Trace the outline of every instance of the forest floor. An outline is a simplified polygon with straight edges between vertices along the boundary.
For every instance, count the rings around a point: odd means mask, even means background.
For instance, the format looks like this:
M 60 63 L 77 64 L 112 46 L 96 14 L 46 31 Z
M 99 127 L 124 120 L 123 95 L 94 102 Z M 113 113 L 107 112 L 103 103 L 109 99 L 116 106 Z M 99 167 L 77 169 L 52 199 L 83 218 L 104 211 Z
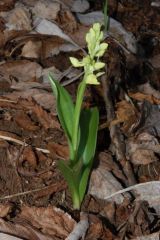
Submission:
M 49 72 L 67 89 L 75 101 L 77 87 L 81 79 L 82 72 L 72 67 L 68 57 L 73 56 L 81 59 L 86 48 L 85 35 L 94 22 L 104 23 L 104 2 L 97 0 L 2 0 L 0 4 L 0 239 L 51 240 L 66 239 L 71 240 L 81 239 L 92 240 L 96 239 L 113 240 L 133 239 L 138 240 L 155 240 L 160 238 L 160 106 L 160 0 L 108 0 L 108 8 L 109 22 L 104 41 L 110 45 L 103 58 L 106 65 L 106 73 L 100 80 L 100 86 L 88 86 L 85 95 L 83 107 L 98 106 L 100 113 L 100 120 L 96 153 L 86 195 L 80 211 L 74 210 L 67 184 L 57 167 L 57 163 L 61 158 L 67 161 L 69 152 L 66 139 L 57 117 L 56 104 L 48 78 Z

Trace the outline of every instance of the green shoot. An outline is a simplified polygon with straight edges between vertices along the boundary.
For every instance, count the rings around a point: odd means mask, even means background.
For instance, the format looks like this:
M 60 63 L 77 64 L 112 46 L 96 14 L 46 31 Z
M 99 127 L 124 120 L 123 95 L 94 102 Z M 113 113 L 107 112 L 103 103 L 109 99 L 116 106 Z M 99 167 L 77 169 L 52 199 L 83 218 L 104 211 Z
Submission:
M 98 80 L 98 77 L 105 73 L 100 70 L 105 67 L 105 63 L 99 61 L 99 58 L 103 56 L 108 46 L 108 43 L 101 43 L 103 39 L 103 32 L 101 31 L 101 27 L 99 23 L 95 23 L 86 35 L 86 39 L 88 50 L 88 55 L 86 56 L 80 61 L 76 58 L 70 56 L 70 61 L 74 67 L 84 67 L 84 75 L 82 80 L 78 88 L 76 101 L 74 105 L 71 97 L 67 91 L 51 76 L 49 76 L 53 92 L 56 97 L 57 109 L 59 120 L 67 138 L 69 147 L 69 153 L 70 153 L 68 161 L 60 160 L 58 166 L 67 182 L 72 196 L 73 206 L 74 209 L 80 209 L 86 190 L 89 176 L 92 166 L 96 148 L 97 136 L 99 120 L 99 113 L 97 107 L 92 108 L 88 109 L 82 109 L 83 98 L 87 84 L 91 84 L 96 85 L 100 84 Z

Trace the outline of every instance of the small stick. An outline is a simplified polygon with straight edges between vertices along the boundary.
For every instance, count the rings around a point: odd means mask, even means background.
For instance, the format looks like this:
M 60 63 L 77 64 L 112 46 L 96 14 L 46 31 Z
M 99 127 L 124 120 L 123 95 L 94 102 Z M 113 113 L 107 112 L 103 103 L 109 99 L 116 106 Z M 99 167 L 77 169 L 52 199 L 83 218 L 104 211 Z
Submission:
M 25 147 L 30 145 L 20 140 L 16 139 L 15 138 L 2 135 L 0 135 L 0 139 L 2 139 L 8 141 L 14 142 L 21 145 Z M 49 150 L 40 148 L 34 148 L 38 151 L 42 151 L 41 152 L 49 154 L 51 152 Z
M 0 197 L 0 200 L 4 200 L 9 199 L 16 197 L 22 196 L 34 193 L 45 190 L 52 187 L 52 185 L 53 185 L 54 188 L 55 184 L 55 183 L 50 185 L 48 186 L 47 186 L 40 188 L 35 189 L 26 191 L 25 192 L 21 192 L 10 195 L 4 196 L 5 197 Z M 63 187 L 59 190 L 61 191 L 65 189 L 66 187 L 66 185 L 64 183 L 63 181 L 61 185 Z
M 122 194 L 129 191 L 134 190 L 140 187 L 144 187 L 143 186 L 145 187 L 147 185 L 154 184 L 158 184 L 159 183 L 160 185 L 160 181 L 150 181 L 148 182 L 136 184 L 132 186 L 125 188 L 114 193 L 106 197 L 104 197 L 104 200 L 106 200 L 116 196 L 117 195 Z

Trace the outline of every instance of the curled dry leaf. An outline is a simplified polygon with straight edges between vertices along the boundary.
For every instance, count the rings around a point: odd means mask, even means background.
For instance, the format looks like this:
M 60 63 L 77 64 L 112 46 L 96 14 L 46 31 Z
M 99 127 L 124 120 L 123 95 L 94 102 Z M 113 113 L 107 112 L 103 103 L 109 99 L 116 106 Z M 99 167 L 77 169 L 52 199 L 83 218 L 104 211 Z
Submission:
M 18 220 L 22 219 L 30 223 L 33 227 L 37 229 L 41 229 L 41 233 L 47 234 L 53 237 L 60 237 L 64 240 L 72 230 L 75 224 L 75 222 L 71 217 L 71 216 L 66 213 L 60 209 L 59 209 L 55 207 L 49 207 L 45 208 L 41 207 L 42 208 L 23 206 L 19 215 Z
M 74 15 L 73 14 L 70 10 L 64 9 L 66 10 L 60 11 L 60 12 L 57 18 L 58 25 L 63 29 L 65 33 L 69 34 L 69 35 L 74 33 L 74 31 L 75 33 L 77 29 L 77 25 L 78 25 Z M 72 39 L 72 34 L 71 37 Z
M 58 121 L 54 119 L 54 117 L 40 106 L 37 104 L 36 103 L 33 110 L 37 117 L 40 124 L 46 129 L 52 128 L 56 128 L 60 129 L 60 125 Z
M 103 232 L 103 225 L 100 219 L 95 215 L 90 214 L 89 217 L 89 222 L 91 223 L 88 230 L 87 234 L 87 238 L 90 239 L 98 239 L 102 236 Z
M 42 42 L 40 41 L 28 41 L 24 46 L 22 49 L 21 56 L 28 58 L 40 58 L 41 54 Z
M 10 211 L 12 207 L 12 205 L 8 203 L 9 204 L 0 204 L 0 218 L 3 218 L 7 216 L 7 215 Z
M 35 154 L 33 150 L 30 146 L 26 146 L 28 147 L 25 147 L 23 151 L 21 161 L 20 159 L 22 165 L 24 161 L 27 161 L 31 167 L 32 166 L 34 169 L 37 165 L 37 159 Z
M 124 133 L 128 133 L 133 127 L 135 124 L 137 120 L 137 113 L 138 115 L 136 108 L 130 103 L 124 100 L 119 102 L 118 101 L 116 108 L 117 106 L 116 115 L 116 119 L 111 122 L 111 125 L 114 125 L 119 123 L 123 123 L 123 125 L 122 129 Z
M 64 45 L 66 49 L 68 44 L 69 46 L 69 50 L 67 51 L 74 51 L 80 49 L 80 48 L 77 44 L 73 42 L 73 40 L 60 29 L 56 24 L 45 19 L 39 20 L 40 19 L 36 19 L 34 24 L 35 26 L 35 31 L 41 34 L 56 36 L 58 36 L 60 39 L 64 41 Z M 62 49 L 64 48 L 63 46 Z
M 35 124 L 24 111 L 17 111 L 15 116 L 14 117 L 15 122 L 23 129 L 29 131 L 35 131 L 39 129 L 39 126 L 35 125 Z
M 158 144 L 158 140 L 153 136 L 146 132 L 144 132 L 140 134 L 135 138 L 133 137 L 129 139 L 126 146 L 127 146 L 127 152 L 128 158 L 133 164 L 138 165 L 146 165 L 153 162 L 157 161 L 158 159 L 152 149 L 152 147 L 157 145 Z
M 48 149 L 52 155 L 52 156 L 56 156 L 55 155 L 62 158 L 67 160 L 69 157 L 69 150 L 68 146 L 66 146 L 53 142 L 49 142 L 47 146 Z
M 0 218 L 0 232 L 6 233 L 10 235 L 12 237 L 12 235 L 15 236 L 19 237 L 20 239 L 24 239 L 24 235 L 25 237 L 25 239 L 28 240 L 34 239 L 35 240 L 52 240 L 54 239 L 50 237 L 43 234 L 38 230 L 33 229 L 32 227 L 27 224 L 23 225 L 25 224 L 22 225 L 18 223 L 12 223 L 8 221 L 6 221 Z M 7 239 L 4 240 L 8 240 L 8 236 L 7 235 Z M 13 237 L 12 239 L 14 240 L 15 239 Z M 16 238 L 15 240 L 18 240 Z
M 155 97 L 156 96 L 150 95 L 149 95 L 139 92 L 135 93 L 129 93 L 129 95 L 130 97 L 139 101 L 143 101 L 146 100 L 153 104 L 160 104 L 160 99 Z

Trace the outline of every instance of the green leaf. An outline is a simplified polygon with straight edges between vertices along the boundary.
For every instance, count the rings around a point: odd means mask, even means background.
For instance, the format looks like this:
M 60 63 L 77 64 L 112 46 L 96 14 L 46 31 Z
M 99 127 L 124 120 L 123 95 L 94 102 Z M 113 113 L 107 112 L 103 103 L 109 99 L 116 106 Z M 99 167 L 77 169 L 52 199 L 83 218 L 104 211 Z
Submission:
M 90 174 L 91 166 L 87 166 L 86 168 L 86 165 L 82 173 L 79 185 L 79 197 L 81 202 L 82 202 L 85 194 L 88 182 L 89 174 Z
M 99 119 L 99 113 L 97 107 L 89 109 L 83 109 L 81 113 L 80 124 L 80 142 L 78 148 L 78 159 L 83 159 L 83 164 L 86 165 L 90 164 L 92 161 L 95 154 L 97 139 L 97 135 Z
M 73 123 L 74 109 L 74 105 L 70 95 L 69 94 L 65 89 L 65 88 L 58 83 L 58 81 L 53 79 L 49 74 L 49 78 L 51 83 L 52 89 L 56 97 L 57 105 L 57 111 L 60 122 L 70 142 L 72 142 L 72 131 Z
M 72 198 L 74 208 L 77 209 L 81 208 L 80 207 L 81 201 L 80 203 L 79 194 L 79 190 L 78 192 L 79 187 L 79 183 L 77 181 L 77 174 L 64 162 L 66 161 L 60 160 L 59 159 L 58 166 L 58 167 L 62 173 L 64 177 L 67 182 Z

